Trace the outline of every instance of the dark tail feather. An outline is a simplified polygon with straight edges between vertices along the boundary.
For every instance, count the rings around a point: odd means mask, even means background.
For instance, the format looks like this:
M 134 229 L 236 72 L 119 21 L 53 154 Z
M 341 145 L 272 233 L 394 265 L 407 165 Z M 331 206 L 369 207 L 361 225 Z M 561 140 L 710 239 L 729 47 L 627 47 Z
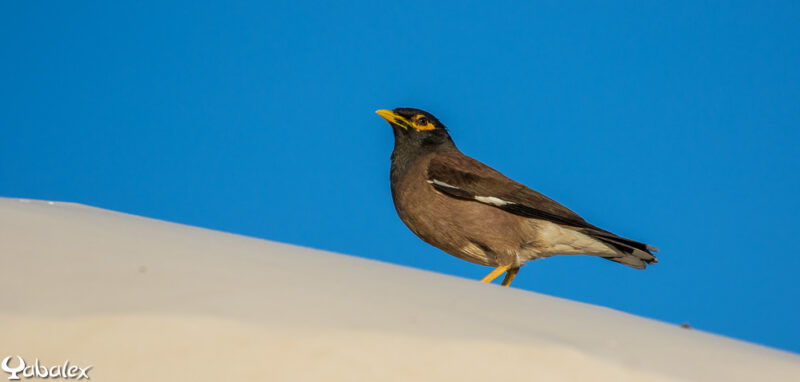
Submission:
M 618 236 L 606 231 L 590 229 L 580 231 L 604 243 L 620 252 L 619 256 L 605 257 L 606 259 L 638 269 L 645 269 L 647 264 L 658 263 L 657 258 L 651 253 L 659 250 L 652 246 Z

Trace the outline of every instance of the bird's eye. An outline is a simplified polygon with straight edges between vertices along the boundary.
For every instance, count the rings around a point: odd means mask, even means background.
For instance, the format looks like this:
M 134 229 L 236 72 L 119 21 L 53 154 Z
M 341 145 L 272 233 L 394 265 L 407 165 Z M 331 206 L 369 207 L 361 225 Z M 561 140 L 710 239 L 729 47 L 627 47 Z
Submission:
M 415 122 L 419 125 L 423 125 L 423 126 L 428 124 L 428 119 L 424 117 L 421 117 Z

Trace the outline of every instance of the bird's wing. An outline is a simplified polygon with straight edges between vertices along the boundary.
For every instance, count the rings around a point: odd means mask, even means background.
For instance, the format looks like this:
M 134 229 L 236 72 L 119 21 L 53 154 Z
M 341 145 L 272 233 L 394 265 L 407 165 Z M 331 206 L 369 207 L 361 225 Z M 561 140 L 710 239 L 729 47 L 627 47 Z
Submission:
M 549 198 L 509 178 L 480 162 L 457 152 L 438 154 L 430 160 L 427 170 L 427 180 L 435 189 L 444 194 L 456 198 L 471 200 L 498 208 L 523 217 L 546 220 L 563 226 L 567 226 L 598 240 L 620 251 L 622 256 L 607 258 L 642 270 L 646 264 L 658 262 L 651 252 L 658 251 L 655 247 L 619 236 L 590 224 L 574 212 Z
M 510 179 L 497 171 L 474 159 L 457 152 L 434 155 L 429 164 L 427 170 L 427 181 L 437 190 L 452 197 L 470 200 L 493 206 L 514 214 L 525 217 L 545 220 L 562 225 L 599 230 L 572 211 L 544 195 Z

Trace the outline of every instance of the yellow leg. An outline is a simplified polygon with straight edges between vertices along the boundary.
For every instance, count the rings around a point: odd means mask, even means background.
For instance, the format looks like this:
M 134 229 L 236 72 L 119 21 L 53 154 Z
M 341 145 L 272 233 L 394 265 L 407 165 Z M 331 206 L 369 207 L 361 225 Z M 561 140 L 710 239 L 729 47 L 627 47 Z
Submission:
M 505 277 L 501 285 L 504 286 L 509 286 L 510 284 L 517 274 L 519 270 L 519 268 L 512 268 L 507 271 L 507 272 Z
M 481 280 L 481 282 L 488 283 L 490 283 L 496 278 L 504 272 L 506 272 L 509 268 L 509 266 L 499 266 Z

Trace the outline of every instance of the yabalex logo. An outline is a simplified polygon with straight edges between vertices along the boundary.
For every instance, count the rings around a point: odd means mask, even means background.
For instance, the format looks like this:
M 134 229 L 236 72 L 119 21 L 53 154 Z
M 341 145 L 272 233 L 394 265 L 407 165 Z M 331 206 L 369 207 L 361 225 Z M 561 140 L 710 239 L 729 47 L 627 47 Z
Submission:
M 33 364 L 27 366 L 22 357 L 16 356 L 18 361 L 18 365 L 14 367 L 10 366 L 11 356 L 4 358 L 0 366 L 4 372 L 10 374 L 8 380 L 19 380 L 22 378 L 28 379 L 33 378 L 40 378 L 44 379 L 48 378 L 57 379 L 55 378 L 74 379 L 90 379 L 87 373 L 93 366 L 81 367 L 74 365 L 69 365 L 69 360 L 65 361 L 63 365 L 59 365 L 48 367 L 40 364 L 38 357 Z

